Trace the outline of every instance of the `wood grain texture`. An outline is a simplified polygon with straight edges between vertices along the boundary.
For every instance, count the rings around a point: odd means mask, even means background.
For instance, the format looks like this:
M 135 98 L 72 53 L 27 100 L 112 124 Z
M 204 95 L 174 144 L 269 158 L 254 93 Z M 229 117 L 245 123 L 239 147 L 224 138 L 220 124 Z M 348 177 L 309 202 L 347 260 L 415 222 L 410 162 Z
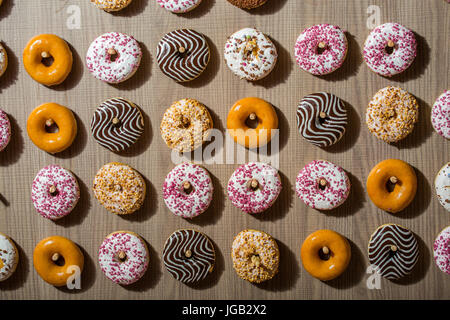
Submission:
M 432 259 L 432 244 L 438 232 L 450 223 L 450 215 L 437 201 L 433 188 L 435 174 L 449 159 L 449 143 L 432 131 L 429 112 L 435 99 L 448 88 L 449 50 L 449 4 L 443 0 L 300 0 L 270 0 L 265 6 L 250 12 L 237 9 L 224 0 L 204 0 L 200 7 L 188 14 L 174 15 L 161 9 L 154 0 L 136 0 L 123 12 L 108 14 L 97 9 L 87 1 L 31 1 L 5 0 L 0 9 L 0 37 L 7 49 L 11 65 L 0 81 L 0 105 L 11 117 L 14 133 L 10 146 L 0 154 L 0 231 L 11 236 L 20 248 L 21 260 L 17 273 L 7 281 L 0 284 L 0 299 L 450 299 L 450 277 L 439 271 Z M 249 216 L 234 208 L 226 196 L 226 183 L 237 165 L 206 165 L 214 180 L 215 195 L 211 209 L 191 222 L 172 215 L 165 206 L 161 192 L 164 178 L 173 165 L 170 159 L 171 153 L 160 137 L 159 126 L 163 113 L 173 101 L 187 97 L 200 99 L 211 111 L 217 128 L 224 129 L 228 111 L 235 101 L 246 96 L 261 97 L 276 106 L 280 118 L 281 138 L 280 167 L 284 190 L 272 209 L 258 217 Z M 410 69 L 395 78 L 387 79 L 372 73 L 362 60 L 361 50 L 369 31 L 366 25 L 368 6 L 373 4 L 381 7 L 381 22 L 398 22 L 415 31 L 419 43 L 418 56 Z M 367 245 L 371 233 L 380 225 L 389 222 L 398 223 L 412 230 L 420 241 L 420 261 L 411 276 L 397 283 L 382 280 L 380 290 L 366 289 Z M 401 86 L 416 96 L 420 104 L 420 121 L 412 134 L 394 147 L 383 143 L 370 134 L 364 122 L 365 108 L 375 92 L 388 85 Z M 174 280 L 162 264 L 161 254 L 165 240 L 175 230 L 182 227 L 195 228 L 205 233 L 216 243 L 217 267 L 215 272 L 199 286 L 187 286 Z M 343 99 L 351 110 L 348 131 L 338 144 L 328 149 L 315 148 L 300 137 L 296 127 L 295 108 L 302 97 L 318 90 L 334 93 Z M 98 35 L 110 30 L 132 34 L 142 45 L 144 52 L 142 65 L 134 77 L 121 85 L 111 86 L 94 79 L 84 66 L 84 57 L 90 42 Z M 126 154 L 117 155 L 100 146 L 91 136 L 89 124 L 94 110 L 103 100 L 120 95 L 138 104 L 145 114 L 146 125 L 145 136 Z M 176 84 L 160 72 L 155 59 L 157 42 L 165 33 L 181 27 L 194 29 L 205 34 L 211 46 L 211 61 L 204 75 L 191 83 Z M 119 217 L 105 211 L 90 191 L 95 172 L 108 161 L 121 161 L 139 170 L 147 180 L 149 194 L 143 209 L 128 217 Z M 106 234 L 122 229 L 134 231 L 148 240 L 151 256 L 150 269 L 141 281 L 129 287 L 116 286 L 102 274 L 97 263 L 97 250 Z M 278 48 L 279 60 L 274 72 L 267 78 L 254 84 L 239 80 L 227 68 L 223 60 L 222 49 L 228 35 L 246 26 L 255 26 L 270 36 Z M 295 64 L 293 49 L 296 38 L 304 28 L 319 23 L 336 24 L 348 31 L 349 54 L 343 68 L 328 76 L 315 77 L 300 70 Z M 300 169 L 312 159 L 326 159 L 343 167 L 350 175 L 353 188 L 350 197 L 342 207 L 326 215 L 308 208 L 294 194 L 295 179 Z M 81 246 L 87 259 L 82 278 L 82 290 L 74 292 L 52 287 L 39 278 L 33 267 L 32 254 L 35 244 L 48 235 L 64 235 Z M 415 167 L 419 182 L 418 193 L 411 206 L 401 214 L 393 215 L 381 211 L 372 204 L 365 191 L 367 173 L 376 163 L 387 158 L 400 158 Z M 232 268 L 230 249 L 233 237 L 244 228 L 262 229 L 278 239 L 281 252 L 280 274 L 270 282 L 256 286 L 239 279 Z M 37 214 L 30 199 L 31 182 L 40 168 L 53 162 L 73 171 L 79 179 L 82 199 L 72 214 L 56 223 L 42 218 Z M 66 82 L 56 88 L 47 88 L 33 81 L 24 70 L 21 59 L 22 50 L 29 39 L 39 33 L 54 33 L 69 41 L 74 55 L 74 68 Z M 346 236 L 352 243 L 352 261 L 347 271 L 338 279 L 325 283 L 312 278 L 301 266 L 300 246 L 308 234 L 320 228 L 330 228 Z M 70 149 L 54 156 L 41 151 L 32 144 L 26 133 L 26 119 L 33 108 L 42 103 L 52 101 L 65 105 L 76 113 L 79 126 L 78 136 Z M 66 27 L 67 7 L 72 4 L 81 7 L 81 30 L 70 30 Z

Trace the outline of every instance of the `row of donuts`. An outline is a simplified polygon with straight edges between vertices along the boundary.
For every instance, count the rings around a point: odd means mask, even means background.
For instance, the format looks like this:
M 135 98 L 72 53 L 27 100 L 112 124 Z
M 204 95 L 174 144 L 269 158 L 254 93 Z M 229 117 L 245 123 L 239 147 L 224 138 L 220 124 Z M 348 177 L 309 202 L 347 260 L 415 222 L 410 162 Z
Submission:
M 162 253 L 163 261 L 167 271 L 178 281 L 189 284 L 201 281 L 214 271 L 216 257 L 214 244 L 205 233 L 190 229 L 180 229 L 172 233 L 166 241 Z M 417 240 L 413 232 L 397 224 L 385 224 L 378 227 L 370 238 L 367 251 L 369 262 L 380 275 L 390 280 L 397 280 L 411 273 L 419 258 L 419 248 Z M 141 279 L 149 267 L 150 255 L 146 241 L 139 235 L 130 231 L 116 231 L 108 235 L 100 246 L 98 252 L 98 263 L 105 276 L 116 284 L 129 285 Z M 262 231 L 246 228 L 235 236 L 231 248 L 231 256 L 234 268 L 239 277 L 253 283 L 260 283 L 271 279 L 278 273 L 280 254 L 277 242 L 272 236 Z M 332 230 L 322 229 L 312 233 L 304 240 L 300 250 L 302 266 L 312 276 L 323 281 L 327 281 L 337 278 L 346 270 L 351 260 L 351 247 L 348 240 L 342 235 Z M 80 277 L 84 266 L 84 255 L 76 243 L 62 236 L 51 236 L 41 240 L 35 247 L 33 254 L 33 264 L 36 271 L 43 280 L 54 286 L 68 286 L 73 280 L 73 275 L 77 272 Z M 15 271 L 19 262 L 19 253 L 12 239 L 0 232 L 0 282 L 9 278 Z M 434 243 L 434 258 L 439 269 L 450 275 L 449 251 L 450 225 L 440 232 Z

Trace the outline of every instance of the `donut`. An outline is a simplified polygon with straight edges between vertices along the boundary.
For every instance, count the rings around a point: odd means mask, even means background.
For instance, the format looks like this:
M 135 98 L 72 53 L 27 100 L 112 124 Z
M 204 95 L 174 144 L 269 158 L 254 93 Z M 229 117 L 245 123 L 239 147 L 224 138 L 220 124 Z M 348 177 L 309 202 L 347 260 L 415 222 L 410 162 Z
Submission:
M 47 152 L 52 154 L 60 152 L 68 148 L 74 140 L 77 134 L 77 124 L 76 119 L 71 110 L 64 106 L 54 103 L 44 103 L 33 110 L 30 114 L 27 121 L 27 133 L 32 142 L 39 148 Z M 53 132 L 52 128 L 56 126 L 58 128 L 58 132 Z
M 417 44 L 414 33 L 405 27 L 397 23 L 385 23 L 373 29 L 366 40 L 364 46 L 363 53 L 364 59 L 368 67 L 377 74 L 388 77 L 398 74 L 404 71 L 411 65 L 415 58 L 417 53 Z
M 396 213 L 402 211 L 411 203 L 415 196 L 417 188 L 417 178 L 414 169 L 404 161 L 396 159 L 388 159 L 378 163 L 370 172 L 367 179 L 367 192 L 371 200 L 378 208 L 391 213 Z
M 148 248 L 144 240 L 136 233 L 128 231 L 117 231 L 108 235 L 104 240 L 99 249 L 98 258 L 99 264 L 102 271 L 106 277 L 115 283 L 122 285 L 129 285 L 139 280 L 145 273 L 149 264 L 149 253 Z
M 19 253 L 17 248 L 12 239 L 6 235 L 0 232 L 0 282 L 7 280 L 15 271 L 17 267 L 19 260 Z
M 43 217 L 52 220 L 57 220 L 69 214 L 77 204 L 80 197 L 80 191 L 77 179 L 71 172 L 57 165 L 48 165 L 40 170 L 33 181 L 31 191 L 31 199 L 37 211 Z
M 189 229 L 180 229 L 171 234 L 165 243 L 163 251 L 163 261 L 167 270 L 175 279 L 184 283 L 190 284 L 198 282 L 206 278 L 208 274 L 212 273 L 215 263 L 215 251 L 214 246 L 210 239 L 203 233 Z
M 179 151 L 181 153 L 186 152 L 190 152 L 199 147 L 207 140 L 213 127 L 213 121 L 209 112 L 205 106 L 200 102 L 194 99 L 182 99 L 175 102 L 164 113 L 160 128 L 161 135 L 167 146 L 172 149 Z
M 306 165 L 299 173 L 296 179 L 296 191 L 297 195 L 305 204 L 314 209 L 321 210 L 331 210 L 341 205 L 348 197 L 351 188 L 351 184 L 347 174 L 342 168 L 330 162 L 323 160 L 314 160 Z
M 116 162 L 110 162 L 101 167 L 95 176 L 93 186 L 94 195 L 100 203 L 110 212 L 120 215 L 130 214 L 139 209 L 143 205 L 146 194 L 146 184 L 144 178 L 134 169 L 127 165 Z
M 433 253 L 435 262 L 439 269 L 446 274 L 450 274 L 450 226 L 448 226 L 441 231 L 435 240 L 433 247 Z
M 60 84 L 65 80 L 71 71 L 73 62 L 72 53 L 68 45 L 64 40 L 57 36 L 52 34 L 42 34 L 34 37 L 28 42 L 23 52 L 23 62 L 25 69 L 30 76 L 37 82 L 47 86 L 52 86 Z
M 397 142 L 403 139 L 412 132 L 415 123 L 418 122 L 419 112 L 419 106 L 414 96 L 399 87 L 388 86 L 378 91 L 369 104 L 366 111 L 366 123 L 370 132 L 376 137 L 384 142 L 391 143 Z
M 140 65 L 142 54 L 141 48 L 138 42 L 131 36 L 122 33 L 114 32 L 109 32 L 97 37 L 90 45 L 86 55 L 86 64 L 88 69 L 94 77 L 102 81 L 113 84 L 121 83 L 134 75 Z
M 278 131 L 278 117 L 276 112 L 272 105 L 262 99 L 253 97 L 248 97 L 237 101 L 230 110 L 227 117 L 227 131 L 236 142 L 250 149 L 265 146 Z
M 128 6 L 132 1 L 133 0 L 91 0 L 98 8 L 108 12 L 120 11 L 121 10 Z
M 202 0 L 156 0 L 162 8 L 174 13 L 185 13 L 190 11 L 194 9 L 200 4 Z
M 278 197 L 282 189 L 282 185 L 278 170 L 267 164 L 259 162 L 249 162 L 249 163 L 242 165 L 235 170 L 229 180 L 227 188 L 228 196 L 233 205 L 246 213 L 253 214 L 261 213 L 271 207 Z
M 236 235 L 232 243 L 231 256 L 233 262 L 233 266 L 236 272 L 241 279 L 254 283 L 260 283 L 272 279 L 278 272 L 280 253 L 276 240 L 270 235 L 262 231 L 250 229 L 246 229 Z
M 351 247 L 347 239 L 340 234 L 332 230 L 322 229 L 324 230 L 318 230 L 310 234 L 304 241 L 301 248 L 301 258 L 303 266 L 308 273 L 314 277 L 322 281 L 328 281 L 336 278 L 339 276 L 346 270 L 351 259 Z
M 390 280 L 396 280 L 409 274 L 418 261 L 419 252 L 417 240 L 411 231 L 397 224 L 385 224 L 381 226 L 371 235 L 368 246 L 368 251 L 369 263 L 375 267 L 378 274 Z
M 294 51 L 297 64 L 301 69 L 314 75 L 325 75 L 333 72 L 342 66 L 347 54 L 348 46 L 347 39 L 344 32 L 340 27 L 328 24 L 318 24 L 310 27 L 304 30 L 299 36 L 295 44 Z
M 228 2 L 229 2 L 235 6 L 242 9 L 253 9 L 261 6 L 267 2 L 267 0 L 228 0 Z
M 105 101 L 96 109 L 91 120 L 91 129 L 94 139 L 102 146 L 112 151 L 119 152 L 128 148 L 137 141 L 144 131 L 144 119 L 142 114 L 138 107 L 133 103 L 123 98 L 113 98 Z
M 267 76 L 274 69 L 278 56 L 277 49 L 270 39 L 260 31 L 252 28 L 245 28 L 236 32 L 229 37 L 226 42 L 224 52 L 224 57 L 227 65 L 233 73 L 242 79 L 245 79 L 251 81 L 257 81 Z
M 186 162 L 178 165 L 169 172 L 164 182 L 163 189 L 163 197 L 166 205 L 173 214 L 184 218 L 193 218 L 201 214 L 206 211 L 212 201 L 214 188 L 209 174 L 207 170 L 198 165 Z
M 78 246 L 73 242 L 71 240 L 61 236 L 51 236 L 41 240 L 35 247 L 33 255 L 33 261 L 34 267 L 39 276 L 46 282 L 54 286 L 59 287 L 67 285 L 68 279 L 76 273 L 75 267 L 77 267 L 81 273 L 84 266 L 84 257 L 82 252 Z
M 297 123 L 298 129 L 303 138 L 314 145 L 321 147 L 326 147 L 334 144 L 340 140 L 346 131 L 347 119 L 347 111 L 344 104 L 340 98 L 332 94 L 324 92 L 320 92 L 305 96 L 300 102 L 297 108 Z
M 157 61 L 162 73 L 177 82 L 185 82 L 193 80 L 200 76 L 206 68 L 210 59 L 210 52 L 208 43 L 204 35 L 192 29 L 179 29 L 166 34 L 158 43 L 157 52 Z
M 2 151 L 6 148 L 10 141 L 11 135 L 11 125 L 8 117 L 5 111 L 4 111 L 0 109 L 0 151 Z
M 437 99 L 432 108 L 431 117 L 432 126 L 437 133 L 446 139 L 450 139 L 450 90 L 447 90 Z
M 440 203 L 446 210 L 450 212 L 450 162 L 449 162 L 441 168 L 437 175 L 435 179 L 435 188 L 436 194 Z
M 7 68 L 8 64 L 8 58 L 7 53 L 3 45 L 0 44 L 0 76 L 2 76 L 5 72 Z

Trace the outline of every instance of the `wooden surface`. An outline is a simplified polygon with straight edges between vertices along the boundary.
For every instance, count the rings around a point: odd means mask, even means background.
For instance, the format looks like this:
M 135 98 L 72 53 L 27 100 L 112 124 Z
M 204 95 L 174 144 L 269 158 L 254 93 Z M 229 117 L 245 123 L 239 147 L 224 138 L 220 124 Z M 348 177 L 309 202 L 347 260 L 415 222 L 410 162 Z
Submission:
M 433 131 L 430 122 L 430 108 L 437 97 L 448 88 L 449 50 L 449 4 L 443 0 L 346 0 L 271 0 L 262 8 L 249 12 L 237 9 L 224 0 L 206 0 L 193 12 L 183 15 L 174 15 L 162 9 L 152 0 L 136 0 L 126 11 L 110 15 L 97 9 L 86 0 L 70 1 L 31 1 L 5 0 L 0 10 L 0 37 L 7 49 L 10 61 L 6 75 L 0 79 L 0 107 L 9 114 L 14 132 L 10 146 L 0 154 L 0 231 L 11 236 L 20 248 L 20 263 L 16 275 L 0 285 L 0 299 L 356 299 L 450 299 L 450 277 L 437 269 L 432 258 L 432 244 L 438 232 L 450 223 L 450 215 L 437 201 L 433 188 L 435 174 L 449 159 L 448 143 Z M 276 106 L 280 121 L 281 136 L 280 169 L 284 188 L 273 208 L 257 217 L 244 214 L 232 206 L 226 195 L 226 182 L 238 165 L 205 165 L 213 177 L 215 192 L 212 208 L 191 222 L 170 214 L 162 199 L 162 184 L 167 173 L 174 166 L 170 160 L 171 153 L 160 137 L 159 126 L 164 111 L 173 101 L 186 97 L 196 98 L 209 106 L 217 128 L 224 130 L 228 110 L 236 100 L 248 96 L 259 96 Z M 388 80 L 370 72 L 361 57 L 362 46 L 370 30 L 366 26 L 368 6 L 373 4 L 381 7 L 381 22 L 398 22 L 415 31 L 418 42 L 418 56 L 410 69 L 400 76 Z M 382 280 L 380 291 L 366 288 L 367 244 L 371 234 L 379 225 L 390 222 L 402 224 L 415 232 L 420 244 L 420 259 L 412 275 L 397 283 Z M 182 227 L 195 228 L 205 233 L 215 242 L 217 253 L 217 269 L 206 281 L 197 286 L 187 286 L 174 280 L 162 265 L 161 254 L 165 239 L 175 230 Z M 420 104 L 420 121 L 412 134 L 396 146 L 383 143 L 369 133 L 364 122 L 366 105 L 377 90 L 388 85 L 401 86 L 416 96 Z M 305 95 L 319 90 L 333 93 L 345 100 L 350 111 L 350 122 L 344 139 L 333 147 L 323 150 L 309 144 L 297 133 L 295 113 L 297 103 Z M 104 99 L 122 95 L 138 104 L 145 113 L 146 126 L 145 135 L 127 154 L 118 155 L 108 151 L 93 140 L 88 126 L 94 110 Z M 124 84 L 113 86 L 95 80 L 84 66 L 84 57 L 90 43 L 96 36 L 109 31 L 120 31 L 134 36 L 142 45 L 144 52 L 142 64 L 136 75 Z M 183 85 L 175 83 L 160 72 L 155 59 L 157 42 L 165 33 L 181 27 L 194 29 L 207 35 L 211 48 L 211 60 L 206 72 L 196 81 Z M 150 192 L 143 209 L 128 217 L 120 217 L 107 212 L 95 199 L 90 189 L 95 172 L 108 161 L 121 161 L 139 170 L 146 178 Z M 257 27 L 271 37 L 278 48 L 279 61 L 269 78 L 254 84 L 236 78 L 224 64 L 222 51 L 227 35 L 246 26 Z M 97 263 L 97 250 L 103 239 L 110 232 L 125 229 L 143 235 L 150 245 L 151 261 L 149 270 L 141 281 L 129 287 L 116 286 L 102 274 Z M 304 28 L 319 23 L 336 24 L 348 31 L 349 53 L 344 66 L 332 75 L 317 78 L 302 71 L 295 64 L 293 49 L 296 38 Z M 352 190 L 350 197 L 342 207 L 328 214 L 309 209 L 294 194 L 295 179 L 300 169 L 311 160 L 320 158 L 331 161 L 343 167 L 351 176 Z M 394 215 L 378 210 L 364 192 L 367 173 L 376 163 L 387 158 L 401 158 L 416 168 L 419 184 L 417 195 L 411 206 L 400 214 Z M 234 235 L 245 228 L 262 229 L 278 239 L 282 259 L 279 275 L 270 282 L 256 286 L 239 279 L 232 268 L 230 248 Z M 32 254 L 35 244 L 44 237 L 57 234 L 70 238 L 83 248 L 86 264 L 82 277 L 82 290 L 72 292 L 47 285 L 33 269 Z M 57 222 L 44 219 L 37 214 L 30 200 L 30 184 L 40 168 L 54 162 L 75 172 L 81 186 L 81 201 L 69 216 Z M 24 70 L 21 59 L 22 50 L 29 39 L 39 33 L 55 33 L 71 43 L 74 56 L 73 71 L 65 83 L 55 88 L 47 88 L 33 81 Z M 312 278 L 302 267 L 299 253 L 302 242 L 309 233 L 322 228 L 334 229 L 351 240 L 353 257 L 348 270 L 338 279 L 325 283 Z M 42 103 L 51 101 L 66 105 L 76 113 L 79 126 L 78 136 L 70 149 L 54 156 L 43 152 L 33 145 L 26 133 L 26 119 L 33 108 Z M 81 30 L 71 30 L 66 27 L 67 7 L 72 4 L 81 7 Z

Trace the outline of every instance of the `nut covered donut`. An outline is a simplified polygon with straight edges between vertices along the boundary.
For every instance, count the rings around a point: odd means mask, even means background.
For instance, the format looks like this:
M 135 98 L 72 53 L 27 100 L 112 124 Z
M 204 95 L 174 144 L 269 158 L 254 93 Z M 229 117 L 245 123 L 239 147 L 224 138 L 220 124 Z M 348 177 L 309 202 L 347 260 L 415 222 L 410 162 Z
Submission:
M 278 129 L 278 117 L 275 110 L 271 104 L 262 99 L 253 97 L 249 97 L 237 101 L 230 110 L 227 117 L 227 126 L 228 132 L 234 140 L 236 142 L 248 148 L 262 147 L 268 143 L 276 133 Z
M 323 75 L 331 73 L 337 69 L 340 68 L 346 58 L 348 46 L 347 39 L 344 32 L 337 26 L 326 24 L 320 24 L 308 28 L 301 33 L 297 40 L 294 48 L 296 61 L 300 68 L 314 75 Z
M 132 1 L 133 0 L 91 0 L 98 8 L 108 12 L 120 11 L 121 10 L 128 6 Z
M 323 210 L 331 210 L 341 205 L 348 197 L 351 187 L 350 181 L 345 171 L 340 167 L 330 162 L 323 160 L 314 160 L 305 166 L 299 173 L 296 180 L 296 192 L 299 198 L 307 205 L 314 209 Z
M 184 283 L 195 283 L 204 279 L 213 271 L 215 263 L 215 251 L 214 246 L 210 239 L 203 233 L 189 229 L 181 229 L 174 232 L 167 240 L 164 246 L 163 253 L 163 261 L 167 270 L 175 279 Z
M 245 28 L 236 32 L 229 37 L 225 45 L 224 55 L 227 65 L 233 73 L 242 79 L 245 79 L 251 81 L 257 81 L 267 76 L 273 69 L 277 61 L 278 55 L 276 47 L 268 37 L 258 30 L 250 28 Z
M 6 148 L 10 141 L 11 135 L 11 126 L 7 113 L 0 109 L 0 151 L 2 151 Z
M 163 8 L 174 13 L 185 13 L 190 11 L 194 9 L 200 4 L 202 0 L 156 0 L 160 5 Z
M 59 236 L 50 236 L 40 241 L 35 247 L 33 255 L 33 260 L 34 268 L 42 279 L 51 285 L 59 287 L 67 285 L 69 278 L 73 276 L 77 271 L 81 273 L 84 266 L 84 257 L 82 252 L 76 244 L 67 238 Z
M 59 219 L 69 214 L 77 204 L 80 197 L 80 189 L 76 177 L 69 171 L 57 165 L 49 165 L 40 170 L 36 176 L 32 184 L 31 199 L 36 209 L 41 216 L 48 219 L 55 220 Z
M 19 260 L 19 253 L 17 248 L 12 239 L 6 235 L 0 232 L 0 282 L 7 280 L 15 271 L 17 267 Z
M 372 235 L 369 241 L 368 248 L 368 255 L 370 264 L 376 267 L 377 273 L 390 280 L 396 280 L 409 274 L 418 261 L 419 251 L 417 240 L 411 231 L 397 224 L 386 224 L 379 227 Z
M 100 168 L 94 179 L 93 191 L 96 198 L 108 211 L 119 215 L 132 213 L 139 209 L 143 204 L 146 193 L 146 186 L 145 181 L 141 175 L 134 169 L 124 164 L 116 162 L 111 162 Z
M 234 268 L 239 277 L 252 283 L 260 283 L 272 279 L 278 272 L 280 253 L 276 240 L 268 234 L 262 231 L 248 229 L 240 232 L 234 239 L 232 244 L 231 255 Z
M 324 281 L 328 281 L 336 278 L 345 271 L 351 259 L 351 248 L 347 239 L 340 234 L 334 231 L 325 229 L 316 231 L 310 234 L 304 241 L 301 248 L 301 255 L 302 263 L 307 272 L 317 279 Z
M 210 59 L 210 52 L 208 43 L 205 36 L 194 30 L 188 29 L 181 29 L 170 32 L 163 37 L 158 44 L 157 51 L 157 62 L 162 72 L 167 76 L 177 82 L 185 82 L 193 80 L 199 76 L 206 68 Z
M 178 165 L 169 172 L 164 182 L 163 189 L 163 197 L 166 205 L 173 214 L 184 218 L 194 218 L 208 209 L 213 197 L 213 184 L 207 170 L 195 164 L 187 163 L 183 163 Z
M 385 23 L 372 30 L 367 39 L 364 45 L 363 54 L 366 63 L 371 70 L 378 74 L 386 77 L 390 77 L 404 71 L 411 65 L 415 58 L 417 53 L 417 43 L 413 32 L 398 23 Z
M 161 135 L 167 146 L 180 152 L 189 152 L 201 146 L 208 138 L 213 127 L 213 121 L 207 108 L 201 103 L 194 99 L 183 99 L 173 103 L 165 112 L 160 127 Z
M 128 148 L 137 141 L 144 131 L 144 119 L 142 114 L 138 107 L 133 103 L 123 98 L 112 98 L 103 102 L 95 111 L 91 121 L 91 129 L 94 139 L 102 146 L 112 151 L 119 152 Z
M 401 88 L 389 86 L 378 91 L 370 102 L 366 112 L 366 123 L 370 132 L 378 138 L 387 143 L 394 143 L 404 138 L 412 132 L 415 124 L 418 120 L 419 114 L 419 106 L 415 98 L 409 93 Z
M 8 58 L 7 53 L 3 45 L 0 44 L 0 77 L 4 74 L 7 68 L 8 64 Z
M 332 94 L 324 92 L 320 92 L 305 96 L 301 101 L 297 108 L 297 123 L 300 134 L 309 142 L 320 147 L 326 147 L 334 144 L 339 141 L 346 131 L 347 119 L 347 111 L 343 102 L 336 96 Z
M 30 138 L 36 146 L 45 151 L 52 154 L 60 152 L 66 149 L 71 145 L 75 138 L 77 133 L 77 123 L 74 115 L 71 110 L 61 105 L 54 103 L 45 103 L 35 108 L 28 117 L 27 124 L 27 131 Z M 52 132 L 52 128 L 56 126 L 58 128 L 58 132 Z
M 122 33 L 114 32 L 110 32 L 102 35 L 95 39 L 91 44 L 86 55 L 86 63 L 87 67 L 94 77 L 102 81 L 113 84 L 120 83 L 128 79 L 134 75 L 140 64 L 142 53 L 139 43 L 131 36 Z
M 278 170 L 267 164 L 255 162 L 250 162 L 239 167 L 232 175 L 229 180 L 227 188 L 228 196 L 234 206 L 247 213 L 254 214 L 262 212 L 271 207 L 278 197 L 282 189 L 282 185 Z
M 108 235 L 104 240 L 99 249 L 98 259 L 100 267 L 106 277 L 115 283 L 122 285 L 129 285 L 139 280 L 145 273 L 149 264 L 149 253 L 148 248 L 145 242 L 140 236 L 133 232 L 127 231 L 117 231 Z
M 49 86 L 57 85 L 63 82 L 71 72 L 73 61 L 72 53 L 67 43 L 62 39 L 55 35 L 49 34 L 42 34 L 32 38 L 27 44 L 23 52 L 23 60 L 24 66 L 28 74 L 36 81 L 44 85 Z
M 436 194 L 440 203 L 446 210 L 450 212 L 450 162 L 449 162 L 441 168 L 437 175 L 435 179 L 435 183 L 434 183 Z
M 447 90 L 437 99 L 432 108 L 431 117 L 432 126 L 437 133 L 446 139 L 450 139 L 450 90 Z
M 374 204 L 382 210 L 392 213 L 396 213 L 401 211 L 404 209 L 411 203 L 415 196 L 417 188 L 417 178 L 414 169 L 404 161 L 396 159 L 387 159 L 379 163 L 374 167 L 372 169 L 367 178 L 367 193 Z
M 436 238 L 433 247 L 433 253 L 435 262 L 439 269 L 443 272 L 450 275 L 450 225 L 443 230 L 439 234 Z

